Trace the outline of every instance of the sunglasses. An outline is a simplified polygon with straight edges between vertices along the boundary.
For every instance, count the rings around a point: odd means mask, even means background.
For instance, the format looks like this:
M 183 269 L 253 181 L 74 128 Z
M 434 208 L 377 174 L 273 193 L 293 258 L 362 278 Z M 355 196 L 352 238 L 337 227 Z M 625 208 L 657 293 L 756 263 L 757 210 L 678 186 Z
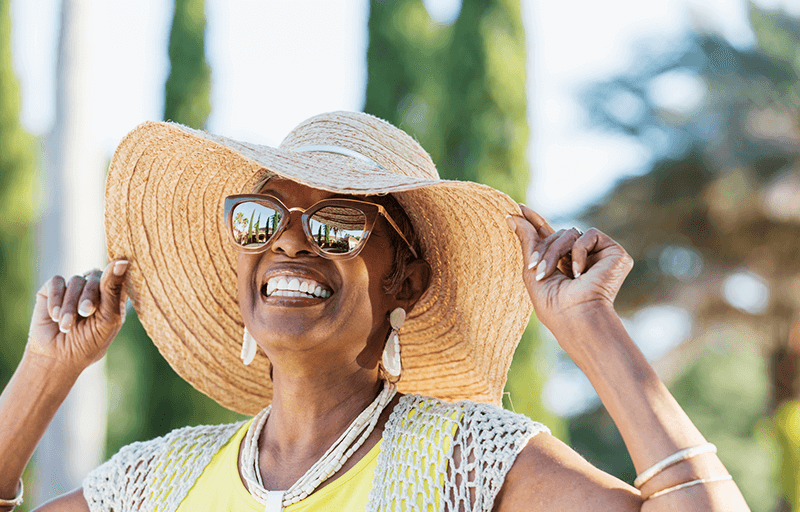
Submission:
M 347 199 L 324 199 L 307 208 L 287 208 L 276 196 L 261 194 L 229 195 L 225 200 L 225 222 L 235 248 L 243 253 L 257 253 L 266 251 L 287 227 L 292 212 L 299 210 L 305 235 L 315 253 L 329 259 L 347 259 L 356 256 L 365 245 L 371 233 L 378 215 L 383 215 L 408 246 L 416 259 L 418 254 L 382 205 L 364 201 Z

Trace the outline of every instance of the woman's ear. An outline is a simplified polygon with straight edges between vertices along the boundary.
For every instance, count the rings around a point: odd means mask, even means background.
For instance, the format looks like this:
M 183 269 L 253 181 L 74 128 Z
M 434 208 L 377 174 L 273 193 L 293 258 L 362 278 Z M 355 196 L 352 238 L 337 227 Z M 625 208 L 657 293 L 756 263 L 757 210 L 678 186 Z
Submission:
M 427 261 L 420 258 L 406 264 L 405 276 L 395 297 L 400 302 L 406 302 L 405 307 L 406 311 L 410 311 L 421 297 L 428 287 L 431 273 L 431 268 Z

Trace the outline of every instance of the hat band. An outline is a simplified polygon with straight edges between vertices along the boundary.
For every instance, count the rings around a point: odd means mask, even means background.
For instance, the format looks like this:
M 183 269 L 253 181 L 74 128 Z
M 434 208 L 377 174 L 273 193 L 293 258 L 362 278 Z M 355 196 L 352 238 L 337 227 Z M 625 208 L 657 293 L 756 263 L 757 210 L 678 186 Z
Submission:
M 334 153 L 355 158 L 372 165 L 382 170 L 386 170 L 382 166 L 373 160 L 355 151 L 348 149 L 335 146 L 323 145 L 306 145 L 295 149 L 292 151 L 299 152 L 323 152 Z

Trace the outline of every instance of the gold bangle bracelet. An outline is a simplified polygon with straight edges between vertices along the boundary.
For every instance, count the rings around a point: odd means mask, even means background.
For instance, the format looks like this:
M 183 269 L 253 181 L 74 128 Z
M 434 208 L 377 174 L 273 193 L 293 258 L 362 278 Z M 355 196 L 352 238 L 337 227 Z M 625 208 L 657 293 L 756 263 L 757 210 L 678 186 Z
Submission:
M 16 496 L 12 500 L 8 500 L 0 498 L 0 506 L 8 506 L 15 507 L 21 505 L 23 501 L 24 488 L 22 478 L 19 481 L 19 491 Z
M 658 491 L 645 498 L 645 501 L 664 495 L 668 493 L 693 486 L 708 483 L 732 480 L 732 476 L 730 475 L 695 480 L 684 483 Z

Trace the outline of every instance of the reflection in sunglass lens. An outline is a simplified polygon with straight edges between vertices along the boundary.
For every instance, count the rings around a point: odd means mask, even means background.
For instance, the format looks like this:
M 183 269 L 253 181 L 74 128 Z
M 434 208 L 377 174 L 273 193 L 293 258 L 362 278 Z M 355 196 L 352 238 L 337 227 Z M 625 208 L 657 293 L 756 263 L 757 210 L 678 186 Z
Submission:
M 256 248 L 265 244 L 272 236 L 280 223 L 282 216 L 281 211 L 276 207 L 252 201 L 246 201 L 236 205 L 232 212 L 232 223 L 233 237 L 237 244 L 243 247 Z
M 363 212 L 355 208 L 335 206 L 327 206 L 317 211 L 309 217 L 309 229 L 314 240 L 324 252 L 334 254 L 343 254 L 354 250 L 360 243 L 363 237 L 366 223 L 366 218 Z

